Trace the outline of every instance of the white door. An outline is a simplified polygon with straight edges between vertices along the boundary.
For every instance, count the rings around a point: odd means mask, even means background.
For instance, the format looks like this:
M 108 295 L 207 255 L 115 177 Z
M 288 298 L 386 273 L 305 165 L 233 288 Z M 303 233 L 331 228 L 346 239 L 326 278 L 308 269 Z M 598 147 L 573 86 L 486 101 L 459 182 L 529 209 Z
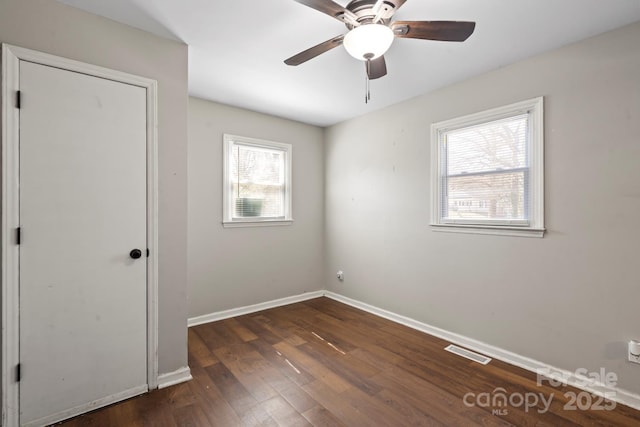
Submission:
M 21 240 L 19 248 L 19 341 L 21 379 L 19 383 L 20 425 L 34 425 L 51 422 L 147 391 L 146 154 L 146 90 L 140 87 L 20 60 L 19 72 L 21 97 L 19 154 L 20 158 L 19 185 Z M 130 255 L 131 249 L 140 249 L 142 256 L 134 260 Z

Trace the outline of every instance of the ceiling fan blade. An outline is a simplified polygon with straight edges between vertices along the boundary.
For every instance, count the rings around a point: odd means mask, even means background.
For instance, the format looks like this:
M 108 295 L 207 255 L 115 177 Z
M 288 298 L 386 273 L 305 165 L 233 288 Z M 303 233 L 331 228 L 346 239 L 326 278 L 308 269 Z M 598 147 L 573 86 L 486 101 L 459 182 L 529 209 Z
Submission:
M 368 77 L 371 80 L 379 78 L 385 76 L 387 73 L 386 62 L 383 55 L 378 58 L 365 62 L 366 69 Z
M 444 41 L 455 41 L 459 42 L 464 41 L 474 32 L 475 26 L 475 22 L 459 21 L 397 21 L 390 25 L 396 37 Z
M 342 45 L 344 37 L 344 35 L 340 35 L 310 48 L 293 56 L 289 58 L 284 61 L 286 65 L 296 66 L 301 64 L 309 60 L 338 46 Z
M 341 21 L 358 26 L 357 16 L 347 9 L 331 0 L 294 0 L 297 2 L 319 11 Z

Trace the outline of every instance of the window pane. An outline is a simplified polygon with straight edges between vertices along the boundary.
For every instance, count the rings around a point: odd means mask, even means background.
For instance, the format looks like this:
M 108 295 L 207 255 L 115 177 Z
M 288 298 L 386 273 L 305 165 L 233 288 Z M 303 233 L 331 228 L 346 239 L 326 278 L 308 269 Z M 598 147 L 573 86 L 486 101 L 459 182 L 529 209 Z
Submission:
M 231 178 L 233 195 L 234 217 L 284 217 L 284 193 L 285 189 L 284 180 L 284 160 L 285 154 L 281 151 L 258 148 L 249 146 L 235 145 L 232 152 Z
M 446 167 L 447 175 L 457 175 L 461 174 L 513 169 L 527 166 L 526 146 L 527 140 L 527 115 L 522 115 L 486 123 L 447 132 L 445 145 L 446 155 Z
M 495 173 L 484 175 L 478 175 L 449 177 L 444 182 L 446 186 L 444 190 L 447 197 L 447 203 L 443 208 L 442 216 L 446 219 L 485 220 L 500 220 L 525 219 L 525 186 L 526 170 L 512 173 Z

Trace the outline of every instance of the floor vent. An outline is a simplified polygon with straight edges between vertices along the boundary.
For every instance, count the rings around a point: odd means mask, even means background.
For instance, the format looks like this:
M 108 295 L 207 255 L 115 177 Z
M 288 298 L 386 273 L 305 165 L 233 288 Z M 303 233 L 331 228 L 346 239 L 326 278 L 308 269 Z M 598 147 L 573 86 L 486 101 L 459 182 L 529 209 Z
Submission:
M 474 361 L 484 365 L 488 364 L 492 359 L 488 357 L 465 349 L 454 345 L 450 345 L 445 348 L 445 350 L 455 354 Z

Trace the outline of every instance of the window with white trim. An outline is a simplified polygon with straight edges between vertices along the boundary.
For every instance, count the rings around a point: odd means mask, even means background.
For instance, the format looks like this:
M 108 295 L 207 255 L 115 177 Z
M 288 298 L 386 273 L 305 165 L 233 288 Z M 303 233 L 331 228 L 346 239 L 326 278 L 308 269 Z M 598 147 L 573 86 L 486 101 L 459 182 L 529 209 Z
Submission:
M 224 134 L 224 155 L 223 222 L 224 226 L 288 225 L 293 221 L 291 207 L 291 168 L 292 146 L 288 144 L 232 135 Z
M 435 231 L 446 231 L 542 237 L 544 231 L 543 128 L 543 97 L 433 124 L 431 128 L 432 204 L 432 226 Z

